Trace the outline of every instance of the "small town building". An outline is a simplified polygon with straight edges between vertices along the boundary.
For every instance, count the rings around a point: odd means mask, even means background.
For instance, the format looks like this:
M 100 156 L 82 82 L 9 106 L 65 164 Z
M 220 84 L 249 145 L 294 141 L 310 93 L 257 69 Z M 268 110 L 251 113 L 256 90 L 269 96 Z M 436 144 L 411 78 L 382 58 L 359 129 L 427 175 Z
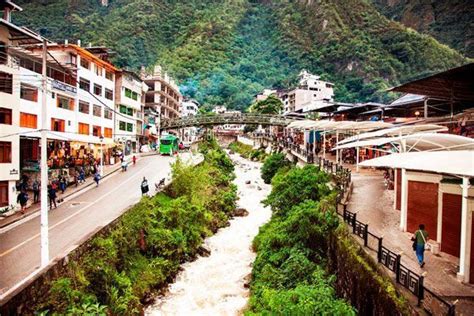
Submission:
M 318 108 L 324 106 L 333 101 L 334 93 L 334 84 L 332 83 L 321 80 L 320 76 L 314 75 L 309 73 L 305 70 L 303 70 L 298 77 L 299 82 L 297 87 L 279 95 L 284 105 L 284 114 L 295 113 L 304 113 L 317 111 Z

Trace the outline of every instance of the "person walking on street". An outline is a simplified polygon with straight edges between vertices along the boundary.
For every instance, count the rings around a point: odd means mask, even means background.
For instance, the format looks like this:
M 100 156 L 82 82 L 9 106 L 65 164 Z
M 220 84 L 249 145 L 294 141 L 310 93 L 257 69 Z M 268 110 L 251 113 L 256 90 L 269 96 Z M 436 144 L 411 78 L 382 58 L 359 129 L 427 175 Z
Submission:
M 425 226 L 424 224 L 420 224 L 419 226 L 419 230 L 416 231 L 412 238 L 413 244 L 413 249 L 415 250 L 418 261 L 421 268 L 423 268 L 425 264 L 424 259 L 424 252 L 426 248 L 427 242 L 429 238 L 428 232 L 425 230 Z
M 80 183 L 84 183 L 85 181 L 85 172 L 83 167 L 81 166 L 79 173 L 79 181 Z
M 146 178 L 144 177 L 143 176 L 143 180 L 141 184 L 141 189 L 142 195 L 146 195 L 148 193 L 149 189 L 148 183 Z
M 94 180 L 96 183 L 97 188 L 99 186 L 100 176 L 100 175 L 97 171 L 94 176 Z
M 39 200 L 40 186 L 39 182 L 35 179 L 32 185 L 32 188 L 34 196 L 34 203 L 38 203 Z
M 28 196 L 25 190 L 22 189 L 18 195 L 17 200 L 17 202 L 19 202 L 21 206 L 21 210 L 20 210 L 23 215 L 25 213 L 26 205 L 28 200 Z
M 133 165 L 137 164 L 136 163 L 136 159 L 137 159 L 135 155 L 133 155 L 132 160 L 133 161 Z
M 52 209 L 52 205 L 54 204 L 54 207 L 57 208 L 56 199 L 57 195 L 56 194 L 56 188 L 51 185 L 48 185 L 48 194 L 50 205 L 50 209 Z
M 60 176 L 59 179 L 59 186 L 62 193 L 63 194 L 64 194 L 66 187 L 66 180 L 64 176 Z

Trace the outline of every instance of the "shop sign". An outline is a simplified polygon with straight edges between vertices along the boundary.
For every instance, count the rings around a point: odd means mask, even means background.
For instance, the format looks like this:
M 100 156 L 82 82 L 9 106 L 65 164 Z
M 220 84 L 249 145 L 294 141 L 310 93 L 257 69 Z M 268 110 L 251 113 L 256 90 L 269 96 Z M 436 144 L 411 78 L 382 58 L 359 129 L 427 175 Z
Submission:
M 18 175 L 19 173 L 20 172 L 16 169 L 11 169 L 10 171 L 10 175 Z
M 77 92 L 77 88 L 59 81 L 55 80 L 53 80 L 52 83 L 52 87 L 55 89 L 67 92 L 76 94 Z

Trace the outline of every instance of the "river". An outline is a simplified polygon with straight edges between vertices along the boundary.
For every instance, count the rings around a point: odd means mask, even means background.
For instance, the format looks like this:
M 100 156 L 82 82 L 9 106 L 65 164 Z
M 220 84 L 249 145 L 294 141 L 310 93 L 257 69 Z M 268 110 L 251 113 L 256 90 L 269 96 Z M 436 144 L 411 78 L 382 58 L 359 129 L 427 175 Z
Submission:
M 234 182 L 238 187 L 239 197 L 238 206 L 246 209 L 250 214 L 245 217 L 236 217 L 230 221 L 230 226 L 221 229 L 214 235 L 205 240 L 206 247 L 212 251 L 209 257 L 200 257 L 196 260 L 182 265 L 183 271 L 178 274 L 175 283 L 171 284 L 168 291 L 164 296 L 156 298 L 155 303 L 146 310 L 146 315 L 239 315 L 246 306 L 249 294 L 249 290 L 244 287 L 247 277 L 251 273 L 252 263 L 255 259 L 255 254 L 251 248 L 252 241 L 258 232 L 259 228 L 270 219 L 271 211 L 260 203 L 270 191 L 270 186 L 263 183 L 260 174 L 261 163 L 248 161 L 236 155 L 230 155 L 234 162 L 236 178 Z M 251 181 L 250 185 L 245 183 Z

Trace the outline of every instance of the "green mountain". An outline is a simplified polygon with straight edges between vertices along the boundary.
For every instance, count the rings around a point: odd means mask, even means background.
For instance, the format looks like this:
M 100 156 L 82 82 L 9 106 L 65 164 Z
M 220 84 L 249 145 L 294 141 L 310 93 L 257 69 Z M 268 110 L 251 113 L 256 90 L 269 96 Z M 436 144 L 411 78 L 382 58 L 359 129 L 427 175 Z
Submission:
M 433 72 L 444 70 L 465 63 L 465 57 L 429 36 L 420 34 L 386 18 L 368 0 L 307 0 L 293 1 L 245 0 L 107 0 L 39 0 L 34 1 L 20 1 L 25 11 L 16 14 L 16 22 L 36 30 L 55 41 L 81 39 L 83 44 L 106 45 L 116 52 L 114 60 L 117 65 L 134 69 L 159 63 L 178 80 L 185 95 L 191 96 L 208 105 L 223 104 L 233 108 L 244 109 L 252 102 L 253 96 L 264 88 L 283 88 L 291 86 L 300 70 L 305 69 L 335 83 L 337 100 L 347 102 L 370 101 L 387 101 L 391 96 L 384 91 L 391 86 Z
M 379 8 L 382 13 L 388 17 L 400 22 L 405 25 L 414 29 L 421 33 L 429 34 L 441 42 L 446 44 L 456 49 L 469 57 L 474 57 L 474 1 L 470 0 L 435 0 L 431 1 L 421 0 L 373 0 L 375 5 Z

